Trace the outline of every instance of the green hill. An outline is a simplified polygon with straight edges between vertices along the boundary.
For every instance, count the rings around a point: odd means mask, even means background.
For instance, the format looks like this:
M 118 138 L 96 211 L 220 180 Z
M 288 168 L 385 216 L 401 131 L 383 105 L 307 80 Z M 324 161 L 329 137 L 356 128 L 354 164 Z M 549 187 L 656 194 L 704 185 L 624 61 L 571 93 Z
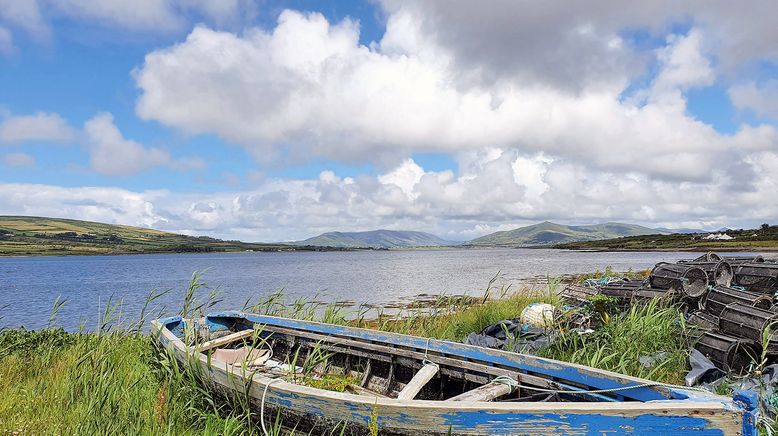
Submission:
M 541 223 L 506 231 L 497 232 L 469 241 L 463 245 L 470 246 L 490 246 L 513 247 L 546 246 L 583 241 L 591 241 L 638 235 L 663 234 L 668 233 L 662 231 L 637 225 L 618 223 L 612 223 L 578 226 L 567 226 L 546 221 Z
M 683 234 L 679 233 L 660 235 L 631 236 L 595 241 L 583 241 L 566 243 L 555 246 L 555 248 L 586 250 L 605 250 L 610 251 L 627 250 L 682 250 L 705 251 L 775 251 L 778 247 L 778 226 L 771 226 L 763 225 L 760 229 L 753 229 L 726 230 L 726 236 L 733 238 L 728 240 L 712 239 L 710 235 L 718 232 L 703 232 L 692 234 Z
M 457 243 L 444 240 L 432 234 L 423 232 L 413 231 L 375 230 L 374 231 L 356 232 L 328 232 L 302 241 L 296 242 L 294 244 L 315 246 L 336 247 L 363 248 L 427 247 L 457 245 Z
M 235 241 L 226 241 L 204 236 L 197 237 L 166 232 L 152 229 L 67 219 L 21 216 L 0 216 L 0 256 L 7 255 L 128 254 L 178 252 L 213 252 L 254 250 L 255 251 L 269 251 L 310 249 L 310 247 L 298 247 L 281 244 L 258 244 Z

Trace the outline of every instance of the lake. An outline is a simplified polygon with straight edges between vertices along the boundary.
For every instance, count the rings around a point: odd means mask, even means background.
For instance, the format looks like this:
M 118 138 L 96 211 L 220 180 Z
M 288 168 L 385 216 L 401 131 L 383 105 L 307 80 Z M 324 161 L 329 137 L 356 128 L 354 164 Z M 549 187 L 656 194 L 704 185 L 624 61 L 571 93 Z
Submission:
M 0 258 L 0 326 L 38 328 L 47 326 L 54 301 L 59 294 L 67 302 L 59 312 L 57 325 L 73 330 L 83 321 L 89 329 L 94 327 L 108 299 L 121 300 L 124 319 L 136 319 L 150 290 L 174 289 L 156 302 L 174 313 L 180 307 L 184 291 L 194 271 L 204 271 L 204 281 L 222 291 L 220 307 L 240 309 L 249 297 L 253 300 L 282 288 L 289 298 L 318 296 L 323 301 L 349 300 L 357 303 L 383 304 L 410 300 L 418 294 L 459 294 L 482 295 L 490 279 L 500 272 L 499 284 L 519 288 L 531 278 L 590 272 L 610 266 L 619 271 L 647 269 L 658 262 L 697 257 L 696 253 L 656 252 L 581 252 L 545 249 L 448 249 L 432 250 L 321 252 L 170 254 L 106 256 L 22 257 Z

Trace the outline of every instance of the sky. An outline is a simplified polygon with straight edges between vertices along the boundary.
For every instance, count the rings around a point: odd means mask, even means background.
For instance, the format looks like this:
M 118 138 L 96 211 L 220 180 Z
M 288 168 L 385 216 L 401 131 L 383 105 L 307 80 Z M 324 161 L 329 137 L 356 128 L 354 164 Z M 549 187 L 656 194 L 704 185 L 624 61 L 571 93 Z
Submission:
M 382 228 L 428 231 L 450 240 L 464 240 L 545 220 L 568 224 L 588 224 L 615 221 L 671 228 L 747 228 L 778 221 L 778 25 L 778 1 L 666 0 L 625 4 L 615 0 L 585 2 L 497 0 L 491 2 L 378 0 L 374 1 L 177 0 L 0 0 L 0 214 L 74 218 L 248 241 L 295 241 L 328 231 L 356 231 Z

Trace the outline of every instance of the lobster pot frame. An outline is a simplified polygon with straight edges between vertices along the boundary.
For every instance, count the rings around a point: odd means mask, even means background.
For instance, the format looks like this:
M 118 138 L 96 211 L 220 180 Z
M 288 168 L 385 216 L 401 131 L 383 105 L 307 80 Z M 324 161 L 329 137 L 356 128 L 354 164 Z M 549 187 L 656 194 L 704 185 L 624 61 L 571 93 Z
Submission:
M 684 260 L 683 260 L 678 263 L 701 262 L 717 262 L 722 260 L 722 258 L 717 254 L 713 252 L 708 252 L 703 255 L 690 261 Z
M 734 276 L 734 269 L 727 260 L 721 260 L 723 261 L 711 262 L 684 262 L 683 265 L 688 266 L 695 266 L 704 270 L 708 277 L 708 281 L 709 285 L 731 286 Z
M 751 263 L 758 264 L 765 263 L 764 257 L 760 255 L 756 256 L 733 256 L 723 257 L 723 261 L 724 259 L 734 266 L 738 266 Z
M 587 304 L 591 298 L 601 294 L 598 289 L 571 284 L 565 287 L 560 294 L 560 297 L 567 303 L 576 306 L 581 306 Z
M 715 332 L 704 332 L 694 347 L 708 358 L 719 368 L 727 372 L 733 372 L 741 375 L 748 367 L 753 360 L 758 357 L 758 350 L 753 344 L 748 341 L 729 336 Z
M 735 278 L 736 284 L 744 287 L 750 291 L 764 293 L 773 293 L 778 286 L 778 264 L 760 263 L 762 264 L 745 264 L 740 266 L 736 269 Z
M 696 329 L 706 331 L 712 331 L 718 329 L 719 321 L 718 317 L 702 311 L 698 311 L 690 315 L 686 321 L 687 325 Z
M 704 333 L 717 330 L 719 321 L 718 317 L 709 314 L 703 311 L 697 311 L 688 316 L 686 321 L 687 331 L 687 344 L 693 346 L 700 338 Z
M 770 311 L 748 306 L 738 303 L 731 303 L 724 308 L 719 317 L 719 328 L 723 333 L 761 343 L 763 338 L 763 332 L 767 330 L 768 350 L 772 353 L 778 352 L 778 325 L 774 325 L 776 320 L 778 320 L 778 316 Z
M 705 270 L 696 266 L 680 264 L 672 264 L 663 262 L 656 265 L 652 271 L 649 280 L 652 288 L 663 289 L 675 289 L 692 298 L 699 298 L 703 296 L 707 290 L 708 282 L 708 276 Z
M 736 302 L 748 306 L 754 307 L 765 310 L 769 310 L 772 305 L 773 300 L 771 296 L 764 294 L 741 290 L 723 286 L 714 286 L 708 291 L 703 305 L 705 310 L 712 315 L 719 316 L 725 307 L 730 304 Z
M 620 306 L 627 307 L 633 298 L 635 292 L 644 286 L 644 282 L 641 280 L 626 280 L 622 281 L 619 281 L 600 286 L 600 294 L 617 299 Z

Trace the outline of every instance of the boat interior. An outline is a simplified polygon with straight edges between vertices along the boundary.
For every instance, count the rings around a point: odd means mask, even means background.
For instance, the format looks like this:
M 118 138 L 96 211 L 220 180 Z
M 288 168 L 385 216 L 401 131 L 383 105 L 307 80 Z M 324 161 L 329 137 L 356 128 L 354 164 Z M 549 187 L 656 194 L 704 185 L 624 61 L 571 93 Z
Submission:
M 378 339 L 367 339 L 351 335 L 327 333 L 254 322 L 244 318 L 212 318 L 184 321 L 170 328 L 189 348 L 222 362 L 270 377 L 321 388 L 368 396 L 413 400 L 512 402 L 610 402 L 685 399 L 683 392 L 661 387 L 643 387 L 632 390 L 604 390 L 592 385 L 508 365 L 435 351 L 429 347 L 429 339 L 424 347 L 402 345 Z M 629 395 L 638 391 L 641 395 Z

